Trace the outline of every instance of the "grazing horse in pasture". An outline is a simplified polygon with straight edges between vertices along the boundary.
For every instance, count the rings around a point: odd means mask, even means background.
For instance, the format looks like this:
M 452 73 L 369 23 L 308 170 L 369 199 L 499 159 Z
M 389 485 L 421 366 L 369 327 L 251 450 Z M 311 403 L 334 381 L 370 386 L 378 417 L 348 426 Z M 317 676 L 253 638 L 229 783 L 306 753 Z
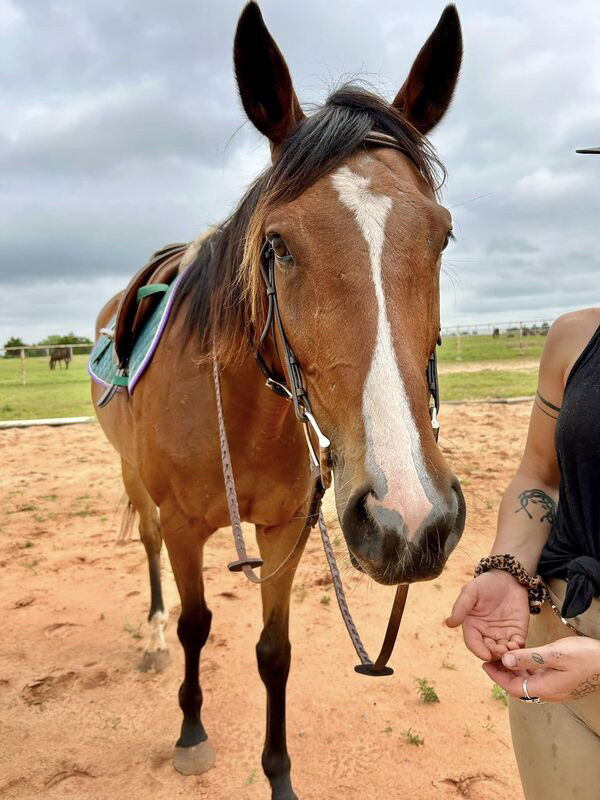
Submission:
M 61 367 L 61 362 L 65 362 L 65 368 L 68 369 L 71 358 L 71 350 L 67 347 L 63 347 L 61 348 L 53 348 L 50 353 L 49 366 L 51 370 L 55 369 L 57 362 Z
M 291 653 L 288 631 L 290 593 L 313 493 L 306 443 L 291 402 L 268 389 L 256 361 L 257 350 L 273 371 L 283 375 L 281 329 L 261 340 L 269 306 L 260 267 L 265 246 L 272 248 L 280 312 L 287 337 L 300 363 L 313 413 L 331 446 L 337 512 L 353 564 L 377 581 L 388 585 L 427 580 L 439 576 L 464 527 L 464 503 L 460 486 L 439 449 L 431 425 L 426 367 L 439 335 L 439 276 L 442 252 L 451 236 L 451 216 L 436 197 L 442 168 L 425 136 L 443 117 L 451 101 L 461 63 L 462 41 L 457 9 L 448 5 L 392 103 L 351 85 L 335 91 L 317 111 L 306 117 L 294 90 L 288 67 L 253 1 L 242 12 L 235 35 L 234 62 L 240 97 L 248 118 L 270 142 L 272 162 L 253 184 L 229 219 L 192 245 L 185 258 L 170 319 L 150 364 L 132 395 L 122 391 L 96 411 L 104 432 L 121 455 L 124 483 L 133 507 L 140 513 L 140 533 L 149 557 L 152 600 L 150 619 L 153 641 L 147 655 L 165 650 L 163 632 L 166 616 L 160 592 L 159 552 L 164 539 L 181 599 L 178 635 L 185 654 L 185 672 L 178 699 L 184 718 L 173 758 L 177 770 L 197 774 L 211 767 L 215 758 L 201 719 L 200 655 L 212 625 L 203 584 L 203 551 L 215 531 L 230 524 L 222 467 L 212 370 L 214 360 L 220 372 L 223 416 L 227 430 L 241 518 L 254 524 L 265 576 L 288 559 L 287 567 L 261 586 L 264 626 L 256 649 L 259 671 L 267 692 L 267 726 L 262 761 L 275 800 L 294 800 L 286 741 L 285 700 Z M 97 333 L 114 317 L 119 296 L 103 307 L 97 322 Z M 93 386 L 96 407 L 103 389 Z

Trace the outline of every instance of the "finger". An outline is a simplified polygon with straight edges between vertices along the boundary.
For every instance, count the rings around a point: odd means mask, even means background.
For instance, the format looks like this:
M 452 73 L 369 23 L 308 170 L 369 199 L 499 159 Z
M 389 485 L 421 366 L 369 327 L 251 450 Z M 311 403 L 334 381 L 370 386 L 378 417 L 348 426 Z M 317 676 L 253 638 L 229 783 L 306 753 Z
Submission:
M 481 634 L 479 631 L 471 626 L 463 626 L 463 636 L 465 644 L 471 652 L 483 661 L 488 661 L 494 657 L 485 643 Z
M 488 648 L 492 656 L 492 660 L 497 660 L 501 659 L 503 655 L 507 652 L 507 648 L 500 642 L 496 640 L 489 637 L 484 637 L 483 641 Z
M 450 616 L 446 620 L 446 625 L 451 628 L 457 627 L 462 624 L 467 615 L 470 613 L 477 602 L 478 594 L 477 588 L 474 581 L 471 581 L 464 586 L 459 596 L 455 602 Z
M 555 643 L 535 648 L 526 648 L 516 651 L 512 651 L 503 656 L 502 662 L 505 667 L 511 670 L 526 670 L 530 672 L 551 668 L 556 669 L 565 668 L 566 665 L 561 665 L 560 660 L 560 655 Z
M 515 673 L 504 668 L 500 662 L 490 662 L 483 665 L 484 670 L 493 681 L 503 688 L 513 697 L 519 699 L 524 697 L 523 680 L 527 678 L 527 691 L 530 697 L 537 697 L 547 702 L 560 702 L 569 697 L 569 690 L 567 673 L 550 668 L 544 671 L 539 671 L 531 675 L 524 673 Z
M 524 648 L 526 643 L 525 637 L 521 634 L 518 633 L 511 636 L 509 641 L 511 645 L 511 649 L 514 649 L 514 647 L 520 648 Z
M 523 645 L 514 637 L 508 642 L 508 646 L 509 650 L 513 650 L 521 648 Z M 522 637 L 519 637 L 521 640 L 522 642 Z
M 504 669 L 500 661 L 493 661 L 482 664 L 483 669 L 493 681 L 504 689 L 510 695 L 516 698 L 523 697 L 523 680 L 526 675 L 518 675 L 509 670 Z

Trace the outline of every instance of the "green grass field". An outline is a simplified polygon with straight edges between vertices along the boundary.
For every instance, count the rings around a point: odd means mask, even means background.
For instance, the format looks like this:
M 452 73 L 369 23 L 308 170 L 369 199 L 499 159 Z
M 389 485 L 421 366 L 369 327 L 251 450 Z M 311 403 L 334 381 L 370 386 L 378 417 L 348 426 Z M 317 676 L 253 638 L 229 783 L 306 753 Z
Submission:
M 75 355 L 68 370 L 57 367 L 51 371 L 48 365 L 48 359 L 44 357 L 29 357 L 25 359 L 26 385 L 22 385 L 20 358 L 0 358 L 0 420 L 27 419 L 84 416 L 92 416 L 93 412 L 90 396 L 90 385 L 86 370 L 87 356 Z
M 540 335 L 523 337 L 521 349 L 518 335 L 511 337 L 504 334 L 496 338 L 489 335 L 460 336 L 460 353 L 458 337 L 454 336 L 445 336 L 442 346 L 438 351 L 439 362 L 461 361 L 467 363 L 527 358 L 532 359 L 539 359 L 546 338 Z M 457 360 L 457 355 L 461 356 Z
M 68 370 L 57 368 L 51 372 L 46 357 L 26 357 L 26 385 L 22 386 L 20 358 L 0 358 L 0 420 L 26 419 L 83 416 L 93 416 L 89 380 L 86 370 L 87 355 L 76 355 Z M 487 362 L 505 360 L 538 359 L 545 340 L 540 336 L 528 336 L 523 339 L 523 353 L 520 352 L 518 337 L 462 336 L 461 341 L 461 360 L 457 361 L 457 337 L 447 337 L 439 351 L 440 362 L 473 364 L 481 361 L 482 369 L 478 371 L 460 371 L 440 376 L 442 399 L 449 400 L 500 398 L 531 395 L 535 392 L 537 370 L 531 369 L 513 371 L 509 369 L 492 370 L 482 367 Z
M 485 369 L 480 371 L 456 372 L 440 376 L 440 386 L 442 401 L 474 400 L 534 396 L 537 383 L 537 369 L 513 371 L 507 370 L 493 370 Z

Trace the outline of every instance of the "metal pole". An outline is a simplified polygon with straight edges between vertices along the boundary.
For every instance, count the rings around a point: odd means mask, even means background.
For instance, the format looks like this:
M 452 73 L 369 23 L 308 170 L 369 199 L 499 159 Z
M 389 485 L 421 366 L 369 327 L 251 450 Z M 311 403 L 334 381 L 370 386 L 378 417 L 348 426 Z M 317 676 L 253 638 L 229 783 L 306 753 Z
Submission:
M 25 358 L 25 351 L 23 347 L 20 351 L 21 369 L 21 373 L 22 385 L 24 386 L 26 385 L 26 381 Z
M 460 328 L 461 327 L 457 326 L 457 351 L 456 360 L 458 361 L 462 360 L 461 355 L 461 345 Z
M 523 324 L 521 321 L 519 324 L 519 341 L 520 355 L 523 355 Z

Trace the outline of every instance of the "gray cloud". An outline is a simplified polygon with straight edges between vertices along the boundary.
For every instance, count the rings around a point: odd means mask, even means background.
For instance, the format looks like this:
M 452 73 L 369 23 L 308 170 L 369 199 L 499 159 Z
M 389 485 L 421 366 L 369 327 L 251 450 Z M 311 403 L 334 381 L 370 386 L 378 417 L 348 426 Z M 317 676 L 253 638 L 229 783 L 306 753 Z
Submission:
M 244 119 L 236 95 L 231 62 L 232 35 L 243 2 L 132 0 L 57 0 L 51 4 L 0 0 L 0 271 L 3 287 L 0 303 L 0 343 L 13 334 L 31 339 L 68 329 L 90 334 L 98 307 L 164 242 L 191 239 L 206 225 L 223 218 L 269 157 L 265 143 Z M 593 0 L 546 4 L 533 0 L 498 3 L 467 0 L 459 3 L 465 41 L 464 68 L 453 108 L 432 138 L 450 173 L 443 200 L 452 211 L 458 242 L 448 250 L 442 287 L 444 323 L 554 316 L 570 308 L 597 303 L 598 192 L 600 158 L 575 155 L 576 146 L 600 144 L 600 68 L 596 56 L 600 23 Z M 363 73 L 390 99 L 403 81 L 413 59 L 440 14 L 444 3 L 425 0 L 416 8 L 393 0 L 286 3 L 264 0 L 262 10 L 289 63 L 299 95 L 307 103 L 319 101 L 341 76 Z

